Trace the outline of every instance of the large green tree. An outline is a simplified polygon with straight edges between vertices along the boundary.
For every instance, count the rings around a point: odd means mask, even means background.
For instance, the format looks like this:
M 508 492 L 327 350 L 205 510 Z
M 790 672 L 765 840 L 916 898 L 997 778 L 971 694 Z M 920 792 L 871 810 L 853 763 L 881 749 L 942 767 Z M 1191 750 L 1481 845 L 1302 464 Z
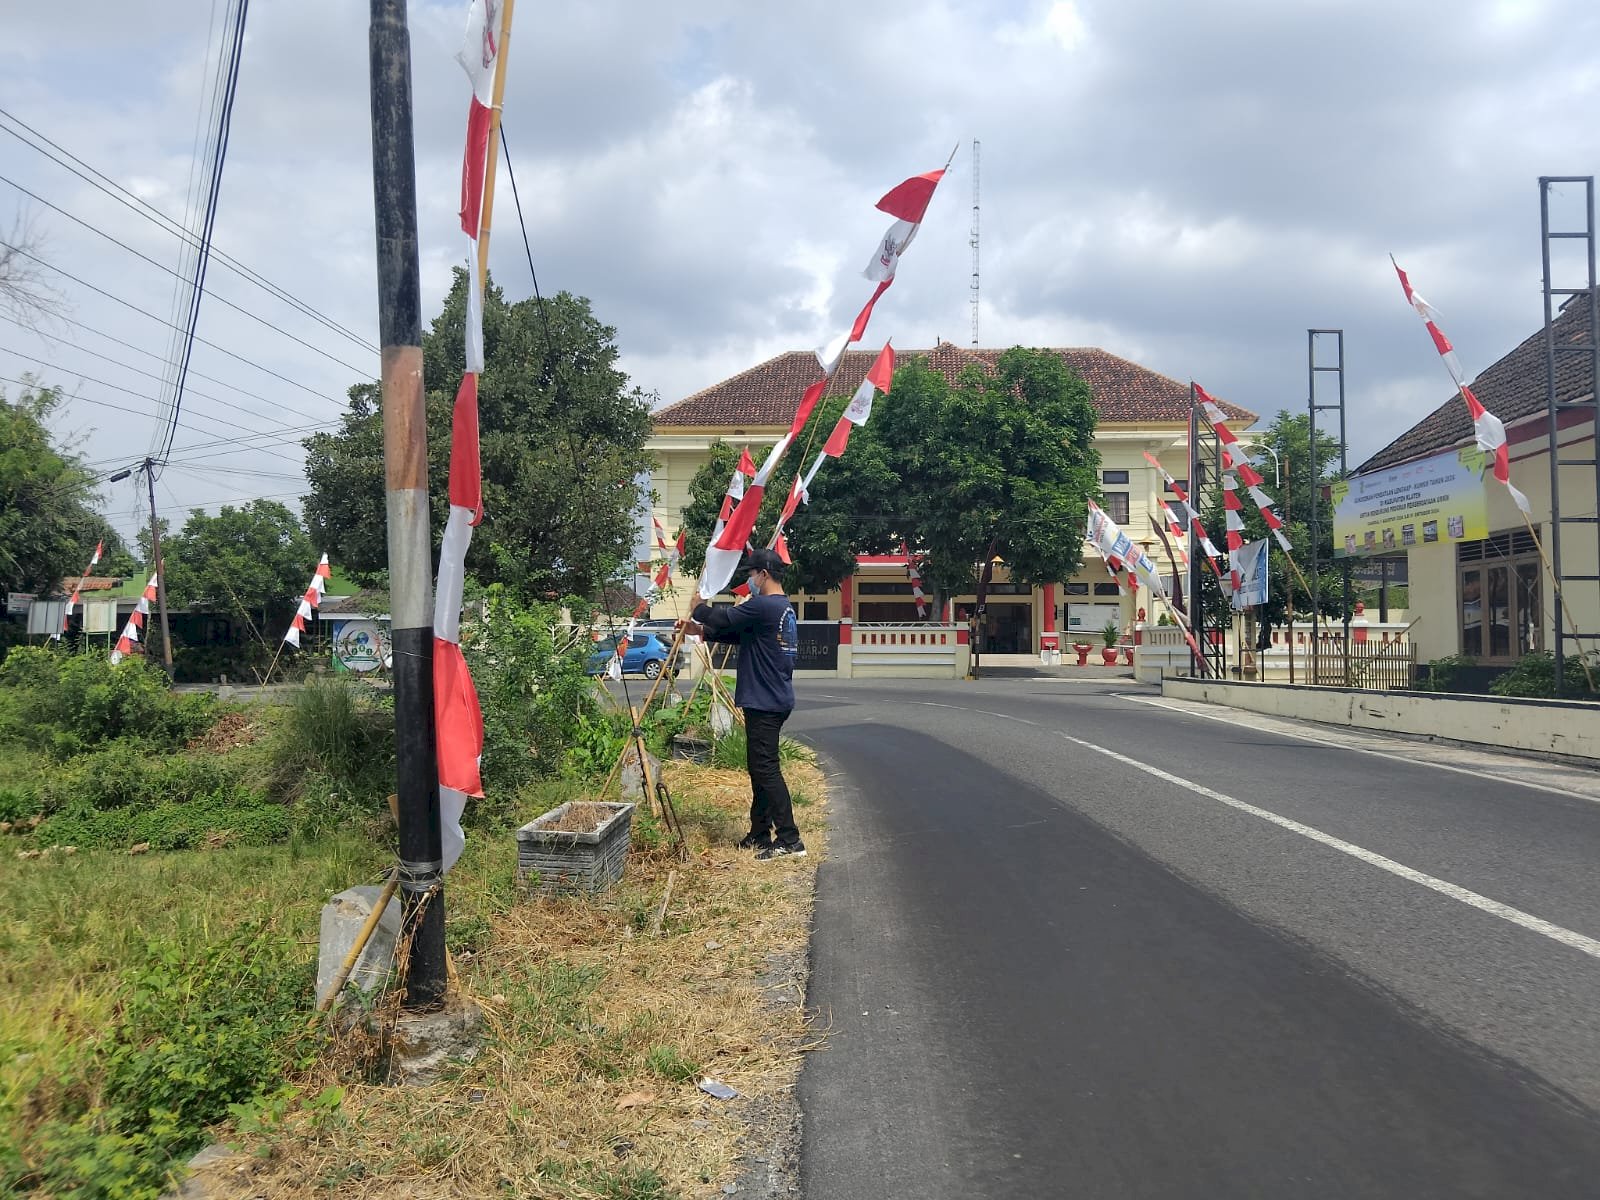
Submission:
M 789 585 L 793 591 L 829 591 L 853 571 L 857 554 L 891 551 L 903 542 L 927 556 L 921 574 L 929 585 L 951 593 L 985 585 L 975 565 L 1002 558 L 1019 582 L 1049 582 L 1069 577 L 1080 564 L 1088 500 L 1098 494 L 1098 455 L 1091 445 L 1096 416 L 1088 386 L 1053 353 L 1017 348 L 1004 353 L 992 375 L 973 365 L 953 383 L 918 358 L 898 367 L 890 394 L 876 399 L 872 420 L 852 433 L 845 456 L 825 463 L 812 489 L 813 497 L 789 522 L 787 540 L 795 561 Z M 738 451 L 719 445 L 691 484 L 685 567 L 696 571 Z M 848 400 L 837 396 L 821 404 L 799 442 L 813 446 L 809 455 L 794 449 L 774 476 L 755 535 L 765 545 L 795 472 L 806 468 Z
M 308 585 L 319 555 L 294 513 L 280 502 L 256 499 L 240 507 L 224 506 L 215 516 L 194 509 L 179 532 L 163 538 L 162 548 L 169 605 L 175 608 L 200 608 L 232 614 L 259 626 L 291 610 Z M 283 632 L 274 628 L 269 636 Z
M 14 401 L 0 393 L 0 590 L 50 595 L 64 579 L 82 571 L 97 540 L 107 539 L 109 528 L 95 509 L 96 497 L 91 476 L 75 453 L 60 443 L 47 426 L 48 419 L 66 400 L 61 390 L 28 383 Z
M 632 557 L 638 496 L 633 480 L 651 465 L 643 446 L 651 427 L 647 399 L 618 368 L 614 329 L 596 320 L 587 300 L 563 292 L 544 301 L 507 302 L 499 287 L 486 286 L 484 317 L 485 363 L 479 394 L 485 517 L 469 551 L 468 570 L 483 582 L 500 582 L 522 598 L 596 594 Z M 355 385 L 340 430 L 307 438 L 307 524 L 314 539 L 348 570 L 371 578 L 387 566 L 381 401 L 376 385 Z M 433 527 L 436 545 L 446 516 L 451 411 L 464 364 L 465 274 L 458 269 L 453 289 L 423 340 Z

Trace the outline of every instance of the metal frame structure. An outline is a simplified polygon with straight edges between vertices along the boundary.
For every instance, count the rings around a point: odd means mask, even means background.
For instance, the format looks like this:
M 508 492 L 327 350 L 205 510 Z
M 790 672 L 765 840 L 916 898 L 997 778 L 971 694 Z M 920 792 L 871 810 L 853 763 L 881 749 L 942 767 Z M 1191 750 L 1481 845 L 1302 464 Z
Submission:
M 1201 411 L 1197 388 L 1191 383 L 1188 435 L 1188 491 L 1191 503 L 1203 523 L 1213 510 L 1221 512 L 1222 444 Z M 1226 627 L 1212 625 L 1207 616 L 1207 578 L 1210 574 L 1204 565 L 1205 554 L 1191 521 L 1188 541 L 1189 559 L 1188 615 L 1192 631 L 1209 663 L 1214 678 L 1226 678 Z M 1220 584 L 1211 576 L 1211 595 L 1220 595 Z M 1191 668 L 1196 675 L 1202 674 L 1200 661 L 1192 661 Z M 1213 639 L 1213 632 L 1219 632 L 1224 636 Z
M 1320 563 L 1323 465 L 1317 454 L 1317 417 L 1319 412 L 1337 412 L 1339 456 L 1339 479 L 1348 475 L 1346 424 L 1345 347 L 1343 329 L 1307 329 L 1308 399 L 1308 466 L 1312 483 L 1309 518 L 1311 556 L 1312 684 L 1322 683 L 1320 659 Z M 1348 558 L 1342 558 L 1343 653 L 1342 680 L 1347 687 L 1350 682 L 1351 565 Z M 1337 360 L 1335 366 L 1319 365 L 1317 352 L 1318 338 L 1324 335 L 1337 339 Z M 1332 374 L 1337 379 L 1337 402 L 1318 403 L 1318 376 Z
M 1569 629 L 1559 593 L 1575 582 L 1596 586 L 1596 611 L 1600 613 L 1600 515 L 1562 515 L 1561 485 L 1564 470 L 1588 468 L 1593 480 L 1596 513 L 1600 513 L 1600 445 L 1591 437 L 1587 458 L 1563 458 L 1559 440 L 1563 414 L 1587 411 L 1596 435 L 1600 434 L 1600 293 L 1597 289 L 1596 254 L 1595 185 L 1594 176 L 1539 177 L 1547 381 L 1546 402 L 1550 465 L 1551 517 L 1547 540 L 1550 569 L 1558 595 L 1553 597 L 1555 694 L 1563 695 L 1567 644 L 1572 642 L 1581 653 L 1581 639 L 1600 639 L 1600 632 Z M 1582 231 L 1551 230 L 1550 189 L 1562 184 L 1581 184 L 1585 191 L 1586 226 Z M 1586 281 L 1582 288 L 1553 286 L 1551 243 L 1561 240 L 1583 240 L 1586 244 Z M 1595 537 L 1597 573 L 1568 574 L 1563 567 L 1563 530 L 1568 525 L 1589 525 Z M 1557 344 L 1553 327 L 1559 310 L 1578 296 L 1589 297 L 1589 335 L 1586 344 Z M 1590 380 L 1587 398 L 1558 401 L 1558 355 L 1585 354 L 1590 357 Z

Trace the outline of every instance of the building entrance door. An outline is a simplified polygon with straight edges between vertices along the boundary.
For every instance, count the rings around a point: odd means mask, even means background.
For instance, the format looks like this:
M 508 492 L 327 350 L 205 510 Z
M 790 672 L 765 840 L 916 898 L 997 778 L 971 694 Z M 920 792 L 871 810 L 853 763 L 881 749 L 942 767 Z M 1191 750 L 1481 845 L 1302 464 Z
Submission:
M 1031 601 L 1015 602 L 1000 602 L 990 599 L 987 603 L 984 649 L 987 653 L 1004 654 L 1029 654 L 1033 652 L 1032 607 Z

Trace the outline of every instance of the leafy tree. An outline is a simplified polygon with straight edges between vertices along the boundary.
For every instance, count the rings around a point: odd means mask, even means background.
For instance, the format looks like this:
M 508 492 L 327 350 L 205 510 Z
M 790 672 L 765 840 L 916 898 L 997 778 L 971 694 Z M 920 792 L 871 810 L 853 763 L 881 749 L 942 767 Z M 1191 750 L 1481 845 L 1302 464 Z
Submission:
M 82 570 L 107 524 L 91 507 L 96 499 L 91 479 L 77 455 L 59 444 L 45 423 L 67 398 L 59 389 L 40 387 L 29 382 L 15 402 L 0 396 L 0 590 L 49 595 L 65 577 Z
M 178 534 L 163 537 L 162 547 L 169 605 L 175 608 L 203 606 L 236 615 L 258 624 L 291 609 L 309 582 L 318 554 L 293 512 L 279 502 L 256 499 L 239 508 L 224 505 L 215 517 L 194 509 Z
M 978 563 L 979 603 L 994 557 L 1002 558 L 1016 581 L 1038 584 L 1068 579 L 1081 564 L 1089 498 L 1098 496 L 1099 455 L 1092 445 L 1097 416 L 1088 385 L 1054 353 L 1017 347 L 1002 353 L 992 375 L 974 364 L 964 369 L 953 384 L 923 362 L 913 362 L 896 372 L 894 388 L 873 420 L 901 482 L 900 504 L 915 535 L 911 542 L 928 553 L 923 578 L 945 592 L 971 584 Z
M 616 366 L 615 330 L 595 320 L 587 300 L 564 293 L 546 300 L 543 311 L 533 299 L 509 304 L 500 289 L 489 285 L 484 296 L 485 371 L 478 386 L 485 515 L 469 553 L 468 570 L 484 582 L 500 582 L 525 601 L 568 594 L 593 595 L 631 559 L 635 532 L 636 477 L 651 465 L 643 446 L 651 428 L 646 398 Z M 377 386 L 366 382 L 353 387 L 340 430 L 305 440 L 310 490 L 304 510 L 312 536 L 348 570 L 371 579 L 387 565 L 381 402 Z M 459 270 L 451 294 L 423 340 L 433 531 L 439 538 L 448 509 L 447 490 L 451 412 L 464 363 L 465 273 Z

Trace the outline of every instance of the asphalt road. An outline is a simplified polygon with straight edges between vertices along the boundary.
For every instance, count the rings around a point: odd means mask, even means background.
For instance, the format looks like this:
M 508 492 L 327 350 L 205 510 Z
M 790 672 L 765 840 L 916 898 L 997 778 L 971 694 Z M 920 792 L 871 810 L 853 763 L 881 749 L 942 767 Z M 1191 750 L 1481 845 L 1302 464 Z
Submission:
M 1263 731 L 1243 716 L 1212 720 L 1150 704 L 1154 693 L 1128 685 L 1006 680 L 975 683 L 804 681 L 790 731 L 819 748 L 836 779 L 830 859 L 820 867 L 810 1000 L 832 1033 L 802 1072 L 803 1180 L 808 1200 L 914 1197 L 1485 1197 L 1600 1197 L 1600 891 L 1600 802 L 1487 777 L 1466 758 L 1456 769 L 1415 761 L 1401 742 L 1392 758 Z

